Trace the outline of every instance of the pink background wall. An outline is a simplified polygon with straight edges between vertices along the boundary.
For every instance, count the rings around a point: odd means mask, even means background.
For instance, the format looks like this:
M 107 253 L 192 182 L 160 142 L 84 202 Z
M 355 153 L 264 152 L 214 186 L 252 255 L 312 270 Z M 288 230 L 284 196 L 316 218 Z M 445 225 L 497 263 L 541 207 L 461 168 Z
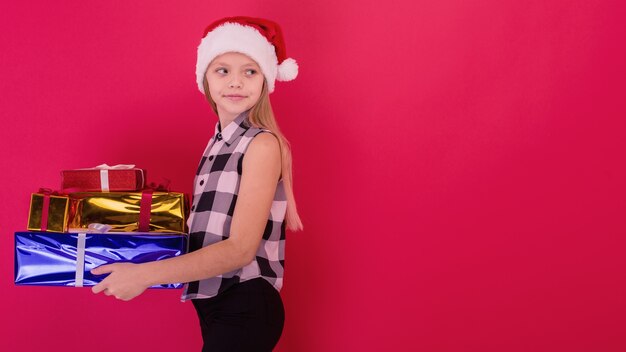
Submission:
M 287 310 L 286 327 L 277 351 L 626 351 L 626 232 L 626 130 L 624 5 L 618 1 L 291 1 L 241 1 L 233 2 L 181 1 L 66 1 L 13 1 L 0 11 L 0 113 L 4 126 L 0 131 L 3 193 L 0 205 L 1 344 L 6 351 L 127 350 L 198 350 L 201 343 L 194 308 L 178 301 L 180 291 L 151 291 L 126 304 L 84 289 L 13 286 L 13 231 L 25 229 L 30 192 L 42 186 L 59 187 L 61 169 L 131 162 L 146 168 L 154 181 L 169 177 L 175 190 L 189 192 L 197 163 L 217 119 L 195 87 L 195 51 L 205 25 L 221 16 L 241 14 L 272 18 L 284 27 L 289 55 L 299 62 L 301 70 L 296 82 L 279 83 L 272 99 L 281 126 L 293 145 L 295 190 L 306 231 L 288 235 L 286 281 L 282 294 Z

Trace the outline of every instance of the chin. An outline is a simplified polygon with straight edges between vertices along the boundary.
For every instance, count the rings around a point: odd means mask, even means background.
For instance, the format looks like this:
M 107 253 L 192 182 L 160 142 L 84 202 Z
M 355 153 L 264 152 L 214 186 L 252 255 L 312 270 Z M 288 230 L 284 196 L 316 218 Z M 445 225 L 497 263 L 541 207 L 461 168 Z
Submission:
M 248 110 L 247 108 L 245 109 L 223 109 L 224 112 L 230 115 L 237 116 L 247 110 Z

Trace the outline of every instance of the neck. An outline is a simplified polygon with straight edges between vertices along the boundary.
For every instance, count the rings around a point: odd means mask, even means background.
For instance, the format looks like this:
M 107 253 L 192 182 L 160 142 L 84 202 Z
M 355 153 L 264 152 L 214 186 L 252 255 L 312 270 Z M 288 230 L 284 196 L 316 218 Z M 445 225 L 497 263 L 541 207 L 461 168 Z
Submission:
M 226 116 L 219 116 L 220 128 L 221 131 L 223 131 L 235 118 L 236 117 Z
M 242 114 L 234 114 L 222 113 L 218 115 L 219 120 L 220 124 L 220 130 L 222 131 L 240 115 L 246 113 L 244 112 L 240 113 Z
M 218 111 L 218 117 L 220 124 L 220 128 L 222 132 L 231 122 L 235 120 L 238 115 L 225 112 L 221 111 Z

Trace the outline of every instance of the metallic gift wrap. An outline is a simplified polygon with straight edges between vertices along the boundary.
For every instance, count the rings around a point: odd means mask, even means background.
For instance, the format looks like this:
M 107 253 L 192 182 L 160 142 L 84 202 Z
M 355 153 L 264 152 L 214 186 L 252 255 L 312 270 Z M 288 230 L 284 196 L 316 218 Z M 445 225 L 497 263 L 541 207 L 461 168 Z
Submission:
M 71 206 L 69 223 L 68 225 L 70 232 L 75 232 L 81 229 L 87 229 L 90 223 L 99 223 L 112 226 L 111 231 L 120 232 L 135 232 L 139 230 L 139 224 L 142 192 L 112 192 L 108 193 L 90 192 L 70 193 Z M 167 232 L 186 233 L 186 225 L 187 207 L 185 195 L 181 193 L 167 192 L 153 192 L 150 209 L 149 232 Z
M 68 210 L 69 200 L 67 196 L 49 195 L 50 201 L 47 211 L 47 227 L 46 231 L 57 232 L 65 232 L 68 220 Z M 44 198 L 47 195 L 36 193 L 32 193 L 31 198 L 27 228 L 28 230 L 41 231 L 42 217 L 46 212 L 44 209 Z
M 180 234 L 116 233 L 88 233 L 84 234 L 68 233 L 34 232 L 15 232 L 15 239 L 14 280 L 17 285 L 70 286 L 93 286 L 104 279 L 107 275 L 92 275 L 90 270 L 101 265 L 118 262 L 144 263 L 174 257 L 186 253 L 187 249 L 187 235 Z M 181 288 L 182 284 L 153 285 L 153 288 Z M 83 236 L 82 247 L 79 238 Z M 77 277 L 82 277 L 77 282 Z

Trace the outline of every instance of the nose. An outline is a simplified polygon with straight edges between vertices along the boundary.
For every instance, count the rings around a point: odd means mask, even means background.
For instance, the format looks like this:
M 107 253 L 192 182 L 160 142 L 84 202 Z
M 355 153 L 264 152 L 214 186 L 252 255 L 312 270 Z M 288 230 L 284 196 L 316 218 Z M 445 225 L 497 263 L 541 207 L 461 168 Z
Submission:
M 242 81 L 238 74 L 233 74 L 229 83 L 229 87 L 232 88 L 241 88 L 242 84 Z

